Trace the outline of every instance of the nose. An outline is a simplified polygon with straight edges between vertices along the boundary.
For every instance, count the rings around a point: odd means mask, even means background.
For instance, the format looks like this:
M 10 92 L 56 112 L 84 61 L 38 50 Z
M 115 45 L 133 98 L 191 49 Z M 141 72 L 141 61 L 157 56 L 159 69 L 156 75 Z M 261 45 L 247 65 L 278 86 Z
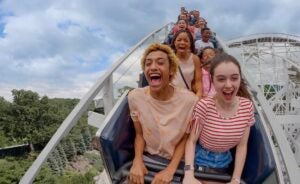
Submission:
M 225 87 L 228 88 L 232 87 L 231 82 L 228 78 L 225 82 Z
M 150 70 L 154 70 L 158 67 L 156 67 L 156 62 L 152 62 L 150 66 Z

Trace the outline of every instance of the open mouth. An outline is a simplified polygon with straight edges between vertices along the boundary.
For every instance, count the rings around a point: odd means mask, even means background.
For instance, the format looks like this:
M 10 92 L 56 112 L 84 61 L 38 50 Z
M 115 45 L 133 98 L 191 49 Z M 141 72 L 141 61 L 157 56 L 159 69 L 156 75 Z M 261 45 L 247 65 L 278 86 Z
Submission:
M 184 46 L 178 46 L 178 50 L 185 50 L 186 47 Z
M 160 84 L 161 82 L 161 75 L 159 74 L 150 74 L 150 77 L 151 85 L 155 86 Z
M 223 91 L 223 94 L 226 100 L 231 100 L 233 97 L 234 91 L 228 92 Z

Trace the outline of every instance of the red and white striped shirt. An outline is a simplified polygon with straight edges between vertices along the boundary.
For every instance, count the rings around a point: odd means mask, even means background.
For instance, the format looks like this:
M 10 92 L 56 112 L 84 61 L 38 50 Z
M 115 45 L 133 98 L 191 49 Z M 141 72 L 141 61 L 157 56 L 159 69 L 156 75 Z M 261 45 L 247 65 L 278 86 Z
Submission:
M 231 117 L 227 118 L 222 117 L 217 111 L 215 102 L 213 98 L 209 97 L 199 101 L 194 110 L 193 115 L 194 123 L 192 127 L 194 131 L 198 131 L 199 125 L 200 123 L 203 127 L 200 133 L 199 139 L 199 143 L 205 148 L 211 151 L 218 152 L 223 152 L 228 150 L 236 146 L 240 141 L 244 133 L 246 128 L 253 125 L 255 120 L 254 117 L 254 111 L 252 102 L 248 99 L 239 96 L 239 106 L 236 115 Z

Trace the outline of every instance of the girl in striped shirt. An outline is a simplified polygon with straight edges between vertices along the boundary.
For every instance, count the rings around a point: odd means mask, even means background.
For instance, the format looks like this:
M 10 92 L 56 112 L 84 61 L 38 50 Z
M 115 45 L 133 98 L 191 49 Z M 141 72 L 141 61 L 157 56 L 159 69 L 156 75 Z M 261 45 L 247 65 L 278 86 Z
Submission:
M 193 121 L 191 125 L 192 129 L 186 145 L 185 154 L 185 174 L 183 184 L 204 183 L 209 183 L 206 181 L 199 181 L 194 178 L 194 165 L 213 172 L 219 172 L 227 168 L 232 161 L 230 149 L 236 147 L 235 161 L 233 174 L 230 183 L 239 183 L 244 165 L 247 152 L 247 144 L 250 128 L 254 122 L 254 114 L 253 105 L 247 88 L 242 78 L 241 69 L 237 59 L 227 54 L 223 53 L 217 55 L 212 59 L 210 71 L 212 82 L 215 88 L 216 92 L 215 96 L 201 99 L 196 106 L 193 113 Z

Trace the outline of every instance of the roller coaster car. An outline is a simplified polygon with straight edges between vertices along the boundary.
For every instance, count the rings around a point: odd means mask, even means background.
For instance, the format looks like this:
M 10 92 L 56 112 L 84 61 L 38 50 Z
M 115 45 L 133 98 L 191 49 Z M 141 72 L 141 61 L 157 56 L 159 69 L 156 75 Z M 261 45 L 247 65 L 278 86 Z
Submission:
M 105 168 L 108 173 L 112 183 L 122 183 L 125 179 L 129 172 L 134 155 L 134 143 L 135 133 L 132 120 L 130 118 L 127 98 L 126 96 L 115 110 L 113 115 L 104 128 L 100 136 L 100 140 L 101 154 Z M 248 152 L 242 176 L 243 183 L 278 183 L 276 177 L 275 161 L 272 152 L 271 147 L 266 134 L 259 115 L 255 113 L 256 124 L 252 126 L 248 143 Z M 213 180 L 222 182 L 226 182 L 230 181 L 232 173 L 221 174 L 209 173 L 196 170 L 195 173 L 196 178 L 206 180 Z M 145 164 L 149 172 L 145 177 L 145 182 L 150 183 L 156 173 L 166 167 L 162 164 L 146 163 Z M 181 166 L 179 167 L 171 183 L 181 183 L 182 181 L 184 172 Z M 232 150 L 233 154 L 234 157 L 234 150 Z

